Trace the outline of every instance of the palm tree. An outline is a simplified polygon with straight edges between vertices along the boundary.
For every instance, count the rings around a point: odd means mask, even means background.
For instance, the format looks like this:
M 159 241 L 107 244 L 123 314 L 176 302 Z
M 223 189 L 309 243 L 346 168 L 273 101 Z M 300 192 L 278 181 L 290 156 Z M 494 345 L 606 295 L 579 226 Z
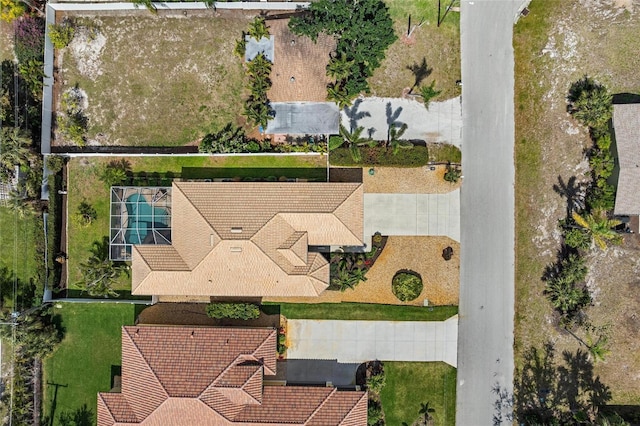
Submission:
M 348 147 L 354 162 L 360 162 L 362 158 L 361 153 L 359 147 L 367 145 L 372 147 L 376 143 L 369 138 L 361 137 L 365 127 L 358 127 L 351 133 L 344 125 L 340 124 L 339 131 L 340 135 L 343 139 L 344 143 Z
M 87 261 L 80 264 L 83 280 L 77 284 L 80 289 L 92 296 L 116 297 L 118 294 L 112 287 L 123 272 L 127 271 L 127 266 L 124 264 L 119 264 L 114 262 L 109 259 L 109 241 L 107 236 L 101 241 L 94 241 L 90 256 Z
M 407 129 L 407 125 L 404 123 L 398 128 L 394 122 L 389 128 L 386 149 L 392 148 L 393 155 L 396 155 L 400 149 L 409 149 L 413 148 L 413 144 L 408 141 L 399 140 L 403 136 Z
M 427 403 L 420 403 L 421 407 L 419 413 L 420 415 L 424 415 L 424 425 L 430 425 L 433 420 L 433 416 L 430 414 L 435 413 L 435 409 L 434 409 L 430 406 L 430 402 L 425 402 Z
M 19 128 L 11 128 L 5 127 L 0 134 L 0 165 L 2 177 L 6 179 L 13 177 L 14 171 L 16 165 L 27 165 L 31 153 L 29 148 L 32 143 L 31 139 Z
M 334 83 L 329 83 L 327 87 L 327 99 L 336 103 L 339 108 L 343 108 L 349 105 L 352 99 L 352 98 L 340 82 Z
M 423 100 L 423 102 L 427 110 L 432 99 L 439 95 L 443 90 L 436 90 L 435 87 L 436 82 L 435 80 L 428 86 L 420 86 L 420 94 Z
M 591 300 L 589 293 L 584 288 L 575 286 L 568 277 L 562 276 L 561 276 L 550 279 L 547 283 L 545 291 L 554 307 L 554 308 L 564 314 L 573 313 L 590 302 Z
M 350 75 L 352 66 L 354 65 L 355 61 L 349 60 L 346 56 L 344 52 L 340 52 L 340 56 L 331 57 L 326 69 L 327 69 L 327 75 L 332 78 L 338 81 L 343 80 Z
M 23 218 L 33 212 L 33 206 L 26 200 L 24 195 L 16 190 L 12 190 L 9 194 L 6 205 L 8 208 L 10 210 L 17 214 L 19 218 Z
M 262 37 L 269 38 L 270 34 L 266 25 L 266 22 L 264 17 L 259 16 L 254 19 L 249 25 L 248 34 L 253 38 L 259 41 Z
M 591 237 L 595 243 L 600 249 L 605 250 L 607 246 L 607 242 L 614 244 L 619 244 L 622 242 L 622 238 L 613 228 L 622 223 L 618 220 L 608 218 L 603 210 L 597 210 L 592 213 L 583 216 L 576 212 L 572 212 L 572 216 L 577 225 L 591 235 Z
M 611 118 L 612 104 L 612 96 L 606 87 L 585 75 L 582 79 L 572 84 L 568 94 L 569 111 L 574 117 L 589 127 L 598 127 L 604 125 Z

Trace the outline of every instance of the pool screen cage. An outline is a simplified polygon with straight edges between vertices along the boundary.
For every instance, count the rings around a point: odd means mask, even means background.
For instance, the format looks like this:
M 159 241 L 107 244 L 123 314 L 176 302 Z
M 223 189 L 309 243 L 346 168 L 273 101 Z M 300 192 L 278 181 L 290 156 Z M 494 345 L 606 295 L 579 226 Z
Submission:
M 171 244 L 171 187 L 111 187 L 110 221 L 110 260 L 123 261 L 131 260 L 132 245 L 141 244 L 146 245 Z

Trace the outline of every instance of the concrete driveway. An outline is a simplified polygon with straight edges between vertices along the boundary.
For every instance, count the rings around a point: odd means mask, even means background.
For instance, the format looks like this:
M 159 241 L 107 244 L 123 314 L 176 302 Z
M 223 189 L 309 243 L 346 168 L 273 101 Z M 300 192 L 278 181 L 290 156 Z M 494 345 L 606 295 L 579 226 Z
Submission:
M 306 359 L 335 360 L 339 363 L 347 364 L 360 363 L 372 360 L 391 361 L 413 361 L 418 362 L 443 361 L 455 367 L 457 363 L 457 341 L 458 317 L 454 316 L 445 321 L 437 322 L 403 321 L 351 321 L 329 320 L 287 320 L 289 347 L 287 351 L 287 359 Z
M 379 232 L 383 235 L 400 236 L 447 236 L 456 241 L 460 241 L 460 189 L 444 194 L 388 194 L 364 193 L 364 228 L 365 236 L 372 236 L 375 232 Z
M 404 122 L 409 126 L 403 137 L 405 139 L 417 139 L 432 142 L 448 143 L 460 147 L 462 139 L 461 134 L 462 124 L 461 105 L 459 97 L 441 102 L 432 102 L 427 110 L 422 103 L 414 100 L 399 98 L 383 98 L 371 97 L 357 99 L 350 107 L 344 108 L 341 112 L 341 123 L 348 128 L 365 127 L 365 133 L 376 140 L 386 140 L 389 124 L 395 122 L 400 126 Z

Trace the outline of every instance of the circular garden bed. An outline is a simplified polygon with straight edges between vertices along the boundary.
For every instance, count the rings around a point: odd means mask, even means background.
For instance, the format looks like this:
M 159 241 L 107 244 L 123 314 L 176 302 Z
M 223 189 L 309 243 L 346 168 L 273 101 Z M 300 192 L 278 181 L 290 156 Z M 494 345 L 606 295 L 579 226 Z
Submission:
M 395 296 L 400 300 L 404 302 L 414 301 L 421 293 L 423 289 L 423 282 L 421 276 L 416 272 L 408 270 L 399 270 L 394 276 L 392 280 L 392 290 Z

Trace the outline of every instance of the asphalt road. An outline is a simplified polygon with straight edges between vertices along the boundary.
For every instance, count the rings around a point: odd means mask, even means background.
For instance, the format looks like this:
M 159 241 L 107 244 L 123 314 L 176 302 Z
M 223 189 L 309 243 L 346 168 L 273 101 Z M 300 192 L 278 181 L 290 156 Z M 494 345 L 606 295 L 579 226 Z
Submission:
M 456 424 L 463 426 L 476 426 L 498 424 L 512 424 L 512 411 L 508 402 L 513 389 L 514 262 L 515 258 L 514 221 L 514 63 L 512 41 L 514 18 L 523 0 L 476 0 L 461 2 L 461 49 L 463 90 L 462 95 L 463 134 L 462 139 L 462 166 L 464 181 L 461 191 L 461 253 Z

